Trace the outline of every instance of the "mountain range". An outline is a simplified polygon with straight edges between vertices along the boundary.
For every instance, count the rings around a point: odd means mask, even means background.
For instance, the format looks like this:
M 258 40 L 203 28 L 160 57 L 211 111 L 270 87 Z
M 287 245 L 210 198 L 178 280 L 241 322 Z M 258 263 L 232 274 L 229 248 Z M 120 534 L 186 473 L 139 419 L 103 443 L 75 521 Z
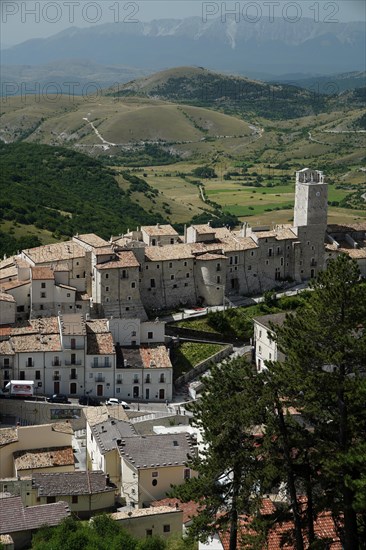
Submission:
M 264 73 L 279 75 L 287 73 L 318 73 L 323 75 L 353 70 L 362 71 L 365 67 L 365 46 L 366 32 L 363 22 L 335 23 L 317 23 L 306 17 L 293 24 L 279 17 L 272 20 L 264 18 L 254 23 L 242 19 L 238 22 L 229 18 L 223 23 L 220 18 L 204 22 L 199 16 L 182 19 L 164 19 L 131 24 L 121 23 L 109 23 L 86 28 L 71 27 L 48 38 L 33 39 L 1 51 L 2 63 L 6 65 L 35 65 L 52 63 L 56 60 L 86 59 L 98 64 L 132 67 L 150 72 L 174 66 L 193 65 L 204 66 L 211 69 L 249 75 Z

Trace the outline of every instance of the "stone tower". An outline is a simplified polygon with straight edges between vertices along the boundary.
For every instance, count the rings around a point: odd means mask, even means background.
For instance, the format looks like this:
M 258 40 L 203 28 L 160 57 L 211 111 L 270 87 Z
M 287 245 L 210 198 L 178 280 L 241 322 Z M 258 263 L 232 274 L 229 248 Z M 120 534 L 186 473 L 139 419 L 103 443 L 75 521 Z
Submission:
M 326 230 L 327 224 L 327 202 L 328 196 L 327 185 L 324 180 L 323 172 L 316 170 L 311 170 L 308 167 L 296 172 L 296 184 L 294 214 L 294 227 L 311 226 L 317 226 Z

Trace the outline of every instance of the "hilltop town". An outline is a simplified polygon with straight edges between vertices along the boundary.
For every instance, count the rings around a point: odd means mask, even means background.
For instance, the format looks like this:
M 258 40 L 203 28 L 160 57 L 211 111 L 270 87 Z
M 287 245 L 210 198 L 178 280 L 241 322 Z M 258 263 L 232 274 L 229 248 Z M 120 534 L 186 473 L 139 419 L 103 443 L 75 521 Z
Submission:
M 0 262 L 0 387 L 31 385 L 30 400 L 1 399 L 1 419 L 5 427 L 0 429 L 0 492 L 6 493 L 9 506 L 0 510 L 6 528 L 0 534 L 12 538 L 16 548 L 27 547 L 32 531 L 41 527 L 45 505 L 54 525 L 73 513 L 85 519 L 100 511 L 115 512 L 112 517 L 136 534 L 169 536 L 173 533 L 182 534 L 182 524 L 188 525 L 194 510 L 173 499 L 165 499 L 172 484 L 180 484 L 197 474 L 187 466 L 187 457 L 202 452 L 200 432 L 189 425 L 184 403 L 174 406 L 174 379 L 163 316 L 170 312 L 188 308 L 235 307 L 244 298 L 263 295 L 268 290 L 284 290 L 303 285 L 326 269 L 328 261 L 344 253 L 356 260 L 362 276 L 366 278 L 366 224 L 327 225 L 327 183 L 322 171 L 305 168 L 297 172 L 293 224 L 252 228 L 246 222 L 237 230 L 213 227 L 209 224 L 187 226 L 181 236 L 171 225 L 142 226 L 107 241 L 94 234 L 75 235 L 71 240 L 24 250 Z M 258 372 L 264 370 L 266 360 L 282 359 L 271 337 L 271 319 L 255 319 L 254 333 L 254 357 Z M 5 508 L 25 518 L 19 527 L 13 525 Z M 108 404 L 93 408 L 87 405 L 94 399 Z M 15 428 L 6 418 L 16 419 L 19 423 Z M 153 404 L 161 408 L 149 410 L 143 406 Z M 272 321 L 283 323 L 284 314 Z M 319 532 L 326 528 L 319 519 Z

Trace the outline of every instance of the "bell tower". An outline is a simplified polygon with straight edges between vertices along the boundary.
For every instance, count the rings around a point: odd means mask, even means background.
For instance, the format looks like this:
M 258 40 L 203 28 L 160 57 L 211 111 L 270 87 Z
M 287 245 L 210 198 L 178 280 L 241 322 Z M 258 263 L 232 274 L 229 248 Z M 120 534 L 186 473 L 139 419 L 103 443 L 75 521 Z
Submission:
M 327 182 L 325 184 L 323 172 L 306 168 L 296 172 L 296 186 L 295 195 L 294 218 L 294 227 L 309 226 L 320 226 L 326 230 L 327 224 L 328 195 Z

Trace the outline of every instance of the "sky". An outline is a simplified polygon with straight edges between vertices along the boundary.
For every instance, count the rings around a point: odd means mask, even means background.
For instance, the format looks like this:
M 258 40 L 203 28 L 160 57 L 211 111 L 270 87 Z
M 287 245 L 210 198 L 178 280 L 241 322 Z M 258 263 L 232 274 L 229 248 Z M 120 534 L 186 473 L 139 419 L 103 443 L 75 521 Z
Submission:
M 232 1 L 214 0 L 210 1 L 196 0 L 34 0 L 1 0 L 0 42 L 2 48 L 11 46 L 32 38 L 42 38 L 50 36 L 71 26 L 88 27 L 104 23 L 122 22 L 126 24 L 165 18 L 182 18 L 194 16 L 205 17 L 220 17 L 225 11 L 238 10 L 241 14 L 245 12 L 250 17 L 254 11 L 264 17 L 269 17 L 270 13 L 280 17 L 283 13 L 311 18 L 315 21 L 327 22 L 366 21 L 366 0 L 256 0 Z

